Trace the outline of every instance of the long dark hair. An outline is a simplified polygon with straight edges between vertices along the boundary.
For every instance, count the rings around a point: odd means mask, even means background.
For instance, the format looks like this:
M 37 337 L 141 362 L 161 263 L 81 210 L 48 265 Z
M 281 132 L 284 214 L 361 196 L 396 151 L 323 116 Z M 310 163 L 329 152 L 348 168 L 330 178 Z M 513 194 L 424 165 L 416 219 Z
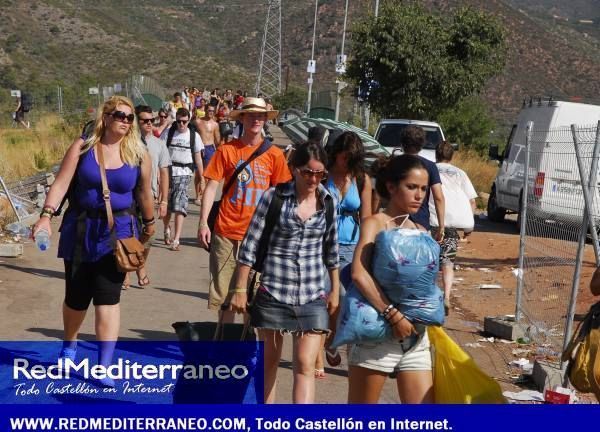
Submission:
M 348 163 L 348 169 L 354 177 L 363 177 L 365 173 L 365 168 L 364 164 L 365 158 L 365 153 L 363 144 L 359 136 L 355 132 L 349 131 L 345 131 L 337 137 L 333 143 L 327 146 L 327 151 L 329 162 L 327 166 L 328 170 L 335 164 L 336 158 L 339 153 L 345 152 L 349 152 Z
M 390 196 L 387 186 L 388 182 L 396 185 L 406 178 L 411 170 L 416 169 L 422 169 L 427 170 L 424 164 L 418 157 L 413 155 L 404 154 L 402 155 L 392 156 L 386 162 L 381 161 L 379 167 L 376 179 L 376 190 L 380 197 L 389 200 Z

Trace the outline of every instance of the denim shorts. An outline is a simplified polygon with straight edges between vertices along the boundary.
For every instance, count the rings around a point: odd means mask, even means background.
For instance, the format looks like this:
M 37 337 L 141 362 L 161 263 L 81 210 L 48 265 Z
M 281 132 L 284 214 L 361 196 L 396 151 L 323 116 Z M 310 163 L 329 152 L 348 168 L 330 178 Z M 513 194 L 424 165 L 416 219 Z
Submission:
M 265 329 L 298 334 L 308 332 L 329 333 L 329 317 L 325 298 L 320 297 L 304 305 L 291 305 L 283 303 L 274 298 L 263 286 L 258 289 L 250 310 L 251 320 L 251 326 L 258 329 Z
M 351 265 L 353 258 L 356 244 L 349 245 L 339 244 L 339 267 L 340 271 L 347 266 Z M 340 297 L 344 297 L 349 284 L 347 280 L 340 279 Z

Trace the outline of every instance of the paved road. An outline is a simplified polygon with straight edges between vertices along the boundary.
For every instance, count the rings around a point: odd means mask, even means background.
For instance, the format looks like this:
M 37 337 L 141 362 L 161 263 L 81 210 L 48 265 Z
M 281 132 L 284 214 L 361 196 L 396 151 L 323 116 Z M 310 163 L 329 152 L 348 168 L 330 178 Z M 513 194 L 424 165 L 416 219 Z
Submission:
M 180 252 L 169 251 L 163 243 L 162 224 L 157 223 L 157 236 L 149 258 L 149 273 L 151 285 L 143 289 L 134 284 L 129 290 L 122 292 L 122 307 L 121 339 L 148 340 L 175 340 L 175 335 L 170 325 L 176 321 L 193 321 L 216 320 L 216 314 L 207 310 L 207 296 L 209 281 L 208 254 L 197 246 L 195 237 L 200 208 L 190 203 L 190 213 L 185 222 Z M 39 252 L 32 243 L 25 244 L 25 254 L 17 259 L 1 258 L 0 267 L 0 340 L 59 340 L 62 335 L 61 306 L 64 294 L 63 263 L 55 257 L 58 237 L 56 231 L 52 237 L 52 248 L 46 252 Z M 320 403 L 345 403 L 347 394 L 346 364 L 345 360 L 339 368 L 326 369 L 327 377 L 323 380 L 318 380 L 316 401 Z M 291 339 L 286 337 L 278 384 L 279 402 L 291 402 Z M 462 344 L 475 341 L 479 336 L 475 329 L 452 318 L 449 323 L 452 336 Z M 506 368 L 506 361 L 495 352 L 480 352 L 483 367 L 492 375 Z M 381 399 L 382 404 L 398 402 L 394 380 L 388 380 Z M 94 339 L 93 308 L 81 329 L 81 339 Z M 280 145 L 285 144 L 284 137 L 277 128 L 272 128 L 275 141 Z M 57 230 L 59 220 L 55 220 L 52 229 Z

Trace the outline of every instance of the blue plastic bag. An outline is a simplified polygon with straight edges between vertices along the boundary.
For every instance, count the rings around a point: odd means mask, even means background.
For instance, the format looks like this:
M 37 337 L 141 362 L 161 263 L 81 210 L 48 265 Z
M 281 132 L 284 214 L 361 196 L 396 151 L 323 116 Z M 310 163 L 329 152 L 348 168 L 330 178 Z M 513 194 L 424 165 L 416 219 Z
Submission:
M 443 325 L 445 316 L 443 304 L 444 294 L 436 284 L 436 279 L 439 268 L 439 262 L 440 248 L 436 241 L 427 233 L 412 229 L 398 229 L 381 231 L 376 237 L 372 261 L 372 273 L 386 295 L 411 322 L 418 322 L 429 325 Z
M 346 295 L 342 300 L 341 309 L 338 316 L 337 329 L 333 340 L 331 344 L 332 348 L 347 344 L 366 342 L 378 342 L 392 337 L 392 329 L 385 319 L 370 304 L 362 295 L 354 284 L 351 282 L 346 291 Z

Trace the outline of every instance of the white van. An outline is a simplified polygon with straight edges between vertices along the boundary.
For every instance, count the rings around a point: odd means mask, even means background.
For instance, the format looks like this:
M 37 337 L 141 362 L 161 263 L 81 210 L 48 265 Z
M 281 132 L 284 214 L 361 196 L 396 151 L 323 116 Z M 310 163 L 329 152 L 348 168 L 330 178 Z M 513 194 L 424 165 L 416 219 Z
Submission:
M 438 123 L 426 121 L 401 119 L 385 119 L 380 122 L 374 138 L 392 154 L 396 151 L 396 154 L 402 153 L 402 149 L 400 145 L 400 133 L 408 126 L 418 126 L 424 129 L 426 136 L 426 142 L 419 155 L 436 163 L 435 155 L 435 151 L 437 147 L 445 138 L 441 127 Z
M 496 222 L 502 222 L 507 212 L 514 212 L 520 214 L 526 152 L 525 145 L 527 123 L 533 122 L 533 135 L 531 144 L 529 196 L 533 196 L 534 200 L 528 207 L 536 217 L 557 222 L 581 221 L 583 213 L 583 199 L 579 172 L 569 125 L 594 126 L 600 121 L 600 106 L 579 103 L 555 101 L 535 101 L 522 109 L 511 131 L 503 155 L 499 156 L 496 151 L 490 150 L 490 158 L 500 160 L 500 166 L 489 197 L 487 209 L 489 219 Z M 546 131 L 562 127 L 561 139 L 557 140 L 549 137 Z

